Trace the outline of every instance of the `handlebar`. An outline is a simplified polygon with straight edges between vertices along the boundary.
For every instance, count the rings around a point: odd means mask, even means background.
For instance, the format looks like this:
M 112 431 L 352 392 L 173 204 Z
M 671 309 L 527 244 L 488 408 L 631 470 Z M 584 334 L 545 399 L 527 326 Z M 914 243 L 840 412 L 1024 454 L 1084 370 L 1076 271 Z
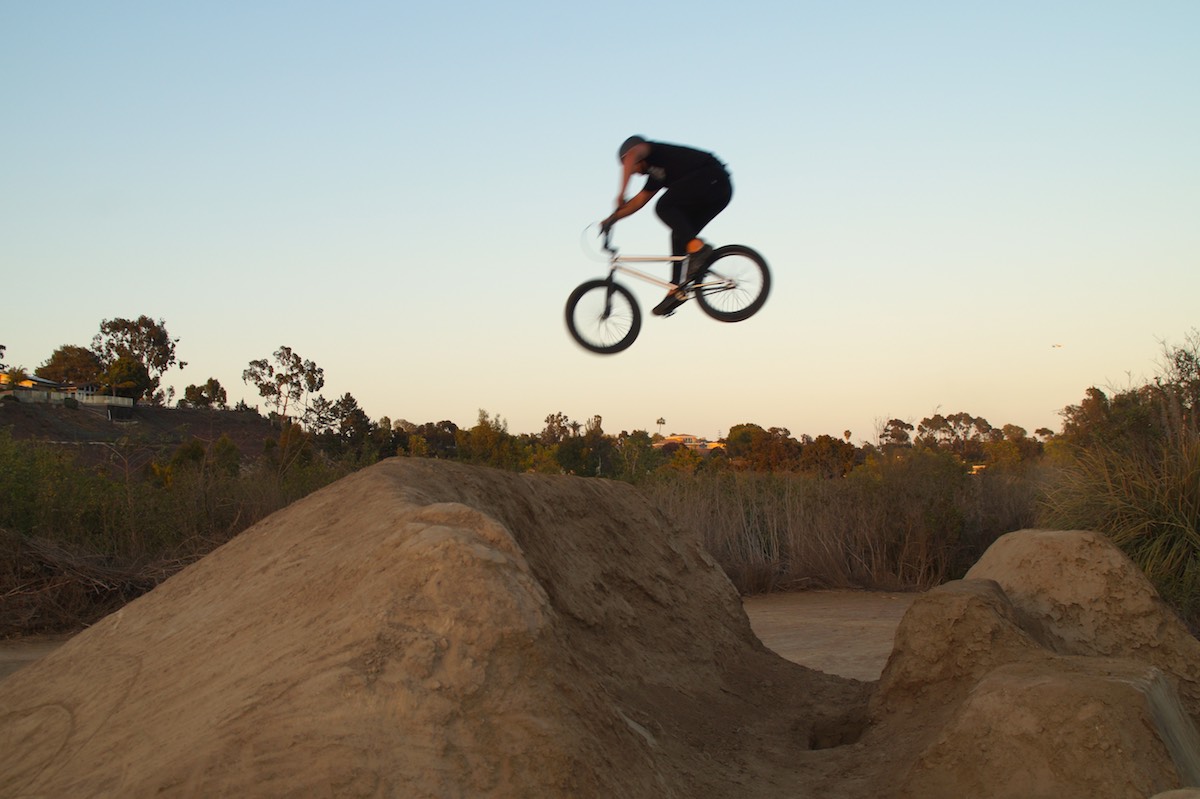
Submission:
M 612 228 L 605 230 L 601 222 L 593 222 L 585 227 L 580 233 L 580 245 L 589 259 L 607 262 L 616 257 L 618 251 L 612 242 Z
M 615 256 L 617 252 L 616 248 L 612 246 L 611 240 L 612 238 L 612 228 L 610 227 L 606 229 L 602 228 L 601 239 L 601 245 L 604 250 L 611 255 Z

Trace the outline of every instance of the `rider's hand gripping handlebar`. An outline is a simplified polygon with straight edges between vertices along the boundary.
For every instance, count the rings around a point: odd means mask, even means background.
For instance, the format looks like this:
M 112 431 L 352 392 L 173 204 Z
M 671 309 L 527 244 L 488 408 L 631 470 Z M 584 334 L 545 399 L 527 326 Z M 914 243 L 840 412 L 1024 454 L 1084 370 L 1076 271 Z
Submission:
M 601 245 L 604 250 L 611 255 L 615 255 L 616 251 L 611 242 L 612 234 L 612 225 L 604 225 L 602 222 L 600 230 L 601 240 Z

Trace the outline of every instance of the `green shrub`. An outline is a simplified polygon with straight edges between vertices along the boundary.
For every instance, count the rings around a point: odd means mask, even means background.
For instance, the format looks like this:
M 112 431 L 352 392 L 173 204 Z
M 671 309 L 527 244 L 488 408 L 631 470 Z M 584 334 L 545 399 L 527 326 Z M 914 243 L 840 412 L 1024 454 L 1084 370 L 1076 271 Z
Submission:
M 1163 442 L 1157 450 L 1121 449 L 1103 445 L 1076 448 L 1058 462 L 1055 481 L 1048 486 L 1042 502 L 1041 525 L 1069 529 L 1088 529 L 1106 534 L 1139 565 L 1167 601 L 1194 624 L 1200 617 L 1200 437 L 1190 435 Z
M 1176 608 L 1194 629 L 1200 629 L 1200 335 L 1193 331 L 1185 346 L 1165 349 L 1162 374 L 1146 385 L 1117 393 L 1111 398 L 1091 387 L 1080 405 L 1066 408 L 1063 441 L 1051 451 L 1054 468 L 1041 502 L 1039 524 L 1067 529 L 1085 529 L 1107 534 L 1147 574 L 1165 600 Z

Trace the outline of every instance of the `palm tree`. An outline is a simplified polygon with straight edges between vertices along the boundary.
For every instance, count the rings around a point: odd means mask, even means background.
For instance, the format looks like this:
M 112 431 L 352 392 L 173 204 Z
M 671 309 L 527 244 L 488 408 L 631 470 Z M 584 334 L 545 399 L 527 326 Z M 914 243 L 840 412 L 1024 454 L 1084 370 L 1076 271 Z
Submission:
M 29 380 L 29 374 L 23 366 L 11 366 L 4 369 L 3 373 L 5 377 L 4 382 L 11 388 L 16 388 L 23 382 Z

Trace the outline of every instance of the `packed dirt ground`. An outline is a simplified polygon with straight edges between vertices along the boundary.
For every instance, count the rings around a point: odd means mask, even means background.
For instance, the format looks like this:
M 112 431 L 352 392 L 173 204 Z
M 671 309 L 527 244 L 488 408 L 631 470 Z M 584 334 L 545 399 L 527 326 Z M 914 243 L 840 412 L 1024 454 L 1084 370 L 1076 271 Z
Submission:
M 1146 797 L 1200 783 L 1200 645 L 1162 603 L 1134 566 L 1100 536 L 1084 532 L 1022 531 L 999 540 L 964 579 L 910 599 L 881 674 L 867 682 L 793 663 L 762 645 L 733 587 L 693 534 L 671 523 L 630 486 L 600 480 L 513 474 L 427 460 L 389 459 L 276 513 L 158 588 L 0 682 L 0 796 L 303 796 L 944 797 Z

